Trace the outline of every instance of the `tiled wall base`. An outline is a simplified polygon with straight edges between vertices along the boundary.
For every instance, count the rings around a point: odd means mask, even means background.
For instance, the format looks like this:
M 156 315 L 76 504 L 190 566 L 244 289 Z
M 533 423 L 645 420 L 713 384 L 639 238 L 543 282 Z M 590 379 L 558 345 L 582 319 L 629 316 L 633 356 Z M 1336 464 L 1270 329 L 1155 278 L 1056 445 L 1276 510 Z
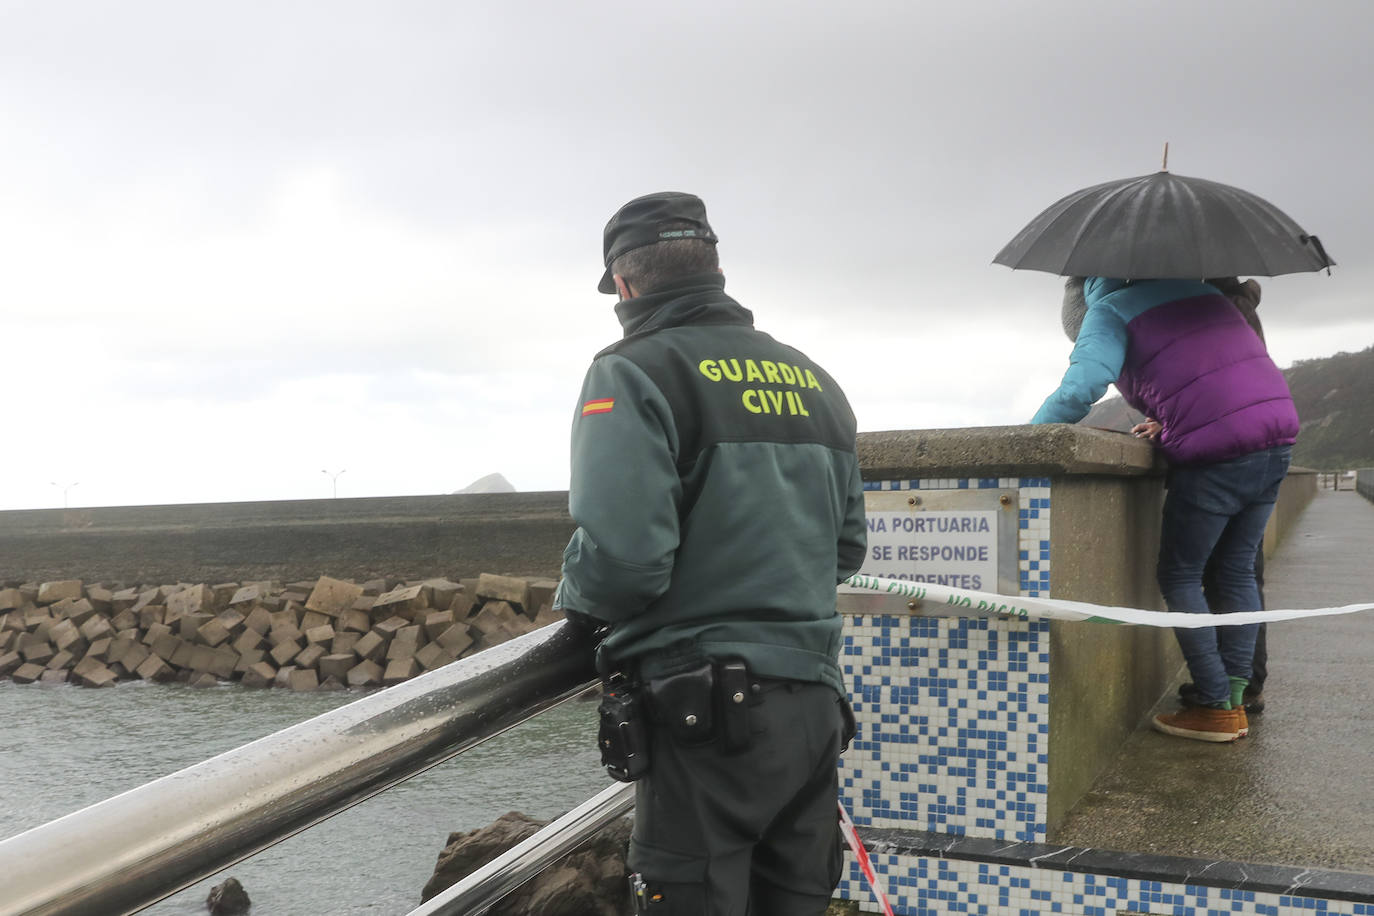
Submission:
M 1008 840 L 1032 841 L 1045 839 L 1048 780 L 1048 623 L 986 619 L 882 616 L 848 618 L 840 662 L 850 690 L 859 732 L 841 761 L 840 792 L 857 825 L 927 830 Z
M 884 877 L 889 900 L 898 916 L 940 916 L 951 913 L 1028 916 L 1047 914 L 1081 914 L 1085 916 L 1279 916 L 1320 913 L 1336 916 L 1374 916 L 1374 876 L 1273 866 L 1197 860 L 1025 844 L 1005 845 L 924 835 L 919 843 L 886 843 L 877 837 L 882 831 L 863 832 L 875 866 Z M 851 855 L 837 895 L 860 902 L 860 912 L 881 912 Z M 920 846 L 937 853 L 939 848 L 968 847 L 975 858 L 957 858 L 958 851 L 920 856 Z

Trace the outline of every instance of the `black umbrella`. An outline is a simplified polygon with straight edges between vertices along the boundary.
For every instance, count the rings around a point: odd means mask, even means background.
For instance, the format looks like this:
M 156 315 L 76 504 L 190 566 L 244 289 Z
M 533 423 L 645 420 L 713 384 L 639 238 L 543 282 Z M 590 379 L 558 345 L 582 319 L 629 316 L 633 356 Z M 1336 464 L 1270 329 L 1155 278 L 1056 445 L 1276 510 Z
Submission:
M 1319 270 L 1333 265 L 1316 237 L 1308 234 L 1283 212 L 1258 196 L 1232 186 L 1164 172 L 1104 183 L 1069 194 L 1041 213 L 1001 250 L 993 261 L 1013 268 L 1040 270 L 1064 276 L 1103 276 L 1127 279 L 1156 278 L 1197 278 L 1256 275 L 1267 276 Z

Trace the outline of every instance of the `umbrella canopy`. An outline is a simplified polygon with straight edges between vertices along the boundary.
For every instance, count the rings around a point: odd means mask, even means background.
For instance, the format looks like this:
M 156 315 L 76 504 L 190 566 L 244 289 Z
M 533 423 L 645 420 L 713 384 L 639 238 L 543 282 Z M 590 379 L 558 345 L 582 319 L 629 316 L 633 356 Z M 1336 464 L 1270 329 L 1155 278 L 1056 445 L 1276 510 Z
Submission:
M 1066 276 L 1102 276 L 1127 279 L 1160 278 L 1199 278 L 1253 275 L 1267 276 L 1319 270 L 1333 265 L 1318 240 L 1272 204 L 1253 194 L 1229 185 L 1165 172 L 1101 184 L 1071 193 L 1042 212 L 1000 251 L 993 261 L 1013 268 L 1039 270 Z

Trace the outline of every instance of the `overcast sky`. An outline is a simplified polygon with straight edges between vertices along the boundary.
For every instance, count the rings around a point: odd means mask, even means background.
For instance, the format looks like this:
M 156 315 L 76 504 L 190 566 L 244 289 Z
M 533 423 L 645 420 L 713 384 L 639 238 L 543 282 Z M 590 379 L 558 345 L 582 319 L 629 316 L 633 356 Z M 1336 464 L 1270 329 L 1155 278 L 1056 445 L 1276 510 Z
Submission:
M 1168 140 L 1171 171 L 1237 185 L 1267 198 L 1324 241 L 1337 269 L 1265 281 L 1261 314 L 1278 364 L 1374 345 L 1374 184 L 1371 180 L 1374 3 L 1336 2 L 808 2 L 296 2 L 0 0 L 0 405 L 0 508 L 139 504 L 330 497 L 444 493 L 500 471 L 520 490 L 567 488 L 568 431 L 581 377 L 593 353 L 620 336 L 611 298 L 597 294 L 603 223 L 625 199 L 665 188 L 701 194 L 718 235 L 728 291 L 755 312 L 757 325 L 823 363 L 848 391 L 863 431 L 1024 423 L 1061 376 L 1070 347 L 1059 326 L 1060 279 L 991 265 L 994 254 L 1041 209 L 1080 186 L 1157 171 Z

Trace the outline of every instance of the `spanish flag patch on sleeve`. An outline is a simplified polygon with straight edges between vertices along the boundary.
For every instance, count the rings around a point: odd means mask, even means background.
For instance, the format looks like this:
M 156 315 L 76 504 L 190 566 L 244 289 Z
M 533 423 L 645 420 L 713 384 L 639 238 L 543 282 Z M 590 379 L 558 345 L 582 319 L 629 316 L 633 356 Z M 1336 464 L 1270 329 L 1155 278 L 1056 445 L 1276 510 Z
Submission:
M 582 416 L 586 416 L 597 414 L 609 413 L 613 408 L 615 402 L 615 398 L 602 398 L 586 401 L 582 407 Z

